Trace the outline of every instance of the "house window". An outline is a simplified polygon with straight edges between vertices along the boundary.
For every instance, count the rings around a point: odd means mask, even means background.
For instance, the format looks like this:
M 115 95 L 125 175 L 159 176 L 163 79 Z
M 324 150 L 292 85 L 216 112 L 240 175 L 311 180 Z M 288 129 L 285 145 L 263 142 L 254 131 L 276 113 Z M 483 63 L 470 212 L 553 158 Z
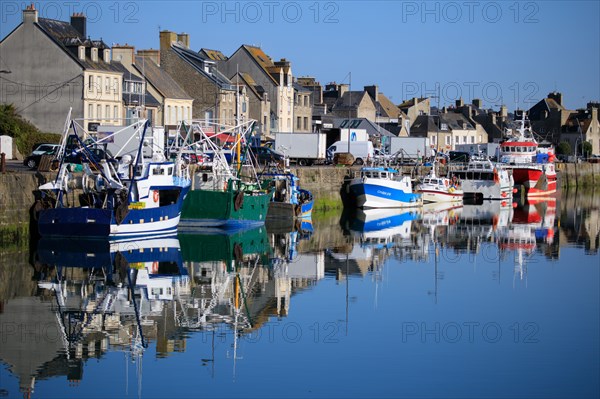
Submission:
M 437 138 L 436 136 L 432 136 L 431 139 L 432 144 L 436 144 Z
M 450 136 L 446 136 L 445 139 L 446 146 L 447 145 L 451 144 L 450 143 L 451 136 L 450 138 Z
M 309 96 L 304 96 L 304 106 L 307 107 L 308 107 L 308 100 Z
M 113 91 L 118 95 L 119 86 L 118 84 L 118 80 L 119 79 L 115 78 L 113 80 Z
M 287 122 L 287 126 L 288 132 L 291 127 L 291 121 L 288 117 Z
M 94 83 L 94 75 L 89 75 L 88 80 L 88 89 L 89 91 L 93 91 Z
M 475 143 L 475 136 L 470 136 L 470 140 L 471 144 Z
M 97 105 L 97 113 L 96 118 L 98 119 L 102 118 L 102 107 L 101 105 Z
M 114 106 L 113 109 L 113 115 L 114 119 L 119 119 L 118 108 L 118 106 Z
M 455 144 L 459 143 L 459 136 L 455 136 L 454 139 Z
M 110 79 L 111 78 L 107 77 L 105 79 L 105 92 L 108 93 L 110 92 Z
M 88 118 L 93 118 L 93 104 L 89 104 L 88 107 Z
M 308 130 L 308 117 L 304 117 L 304 130 Z
M 297 117 L 297 129 L 300 130 L 301 128 L 301 119 L 302 119 L 301 117 Z
M 111 106 L 107 105 L 105 107 L 105 114 L 106 118 L 110 118 L 110 107 Z M 116 118 L 116 115 L 115 116 Z

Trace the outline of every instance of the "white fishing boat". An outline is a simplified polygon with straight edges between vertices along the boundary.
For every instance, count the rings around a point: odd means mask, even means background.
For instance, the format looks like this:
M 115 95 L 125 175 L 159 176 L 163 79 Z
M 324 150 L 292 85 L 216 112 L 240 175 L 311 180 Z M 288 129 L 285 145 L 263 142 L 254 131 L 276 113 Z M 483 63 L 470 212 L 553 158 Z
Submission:
M 423 202 L 421 194 L 413 193 L 410 177 L 406 176 L 400 176 L 396 169 L 384 167 L 363 167 L 360 171 L 360 176 L 354 179 L 350 182 L 349 189 L 351 196 L 355 199 L 357 207 L 362 208 L 396 208 L 421 206 Z
M 451 178 L 437 176 L 435 172 L 435 164 L 431 169 L 429 174 L 423 178 L 422 182 L 419 185 L 416 192 L 421 194 L 424 203 L 437 202 L 452 202 L 450 203 L 462 202 L 463 198 L 463 191 L 462 191 L 459 179 L 455 176 Z
M 495 200 L 512 201 L 514 181 L 511 172 L 500 164 L 493 163 L 488 159 L 473 159 L 465 166 L 450 171 L 460 180 L 462 189 L 464 195 L 464 199 L 473 199 L 477 201 L 484 200 Z

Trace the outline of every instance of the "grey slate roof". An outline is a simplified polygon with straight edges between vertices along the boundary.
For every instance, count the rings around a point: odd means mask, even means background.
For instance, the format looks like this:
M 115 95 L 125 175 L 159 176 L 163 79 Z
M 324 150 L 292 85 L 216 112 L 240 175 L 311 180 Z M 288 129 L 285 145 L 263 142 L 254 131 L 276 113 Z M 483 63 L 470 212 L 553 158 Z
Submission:
M 345 129 L 343 128 L 358 129 L 365 129 L 370 137 L 378 134 L 384 136 L 395 137 L 395 135 L 384 128 L 369 120 L 365 118 L 335 118 L 333 121 L 334 128 L 338 128 Z
M 39 18 L 37 24 L 51 39 L 85 69 L 110 72 L 121 72 L 112 62 L 108 63 L 102 60 L 100 53 L 97 62 L 93 62 L 89 56 L 86 56 L 85 61 L 78 58 L 78 46 L 83 45 L 88 49 L 92 47 L 97 47 L 99 52 L 109 48 L 102 40 L 92 40 L 82 37 L 76 29 L 68 22 L 43 18 Z
M 171 76 L 150 59 L 144 57 L 136 56 L 134 66 L 140 73 L 163 97 L 173 99 L 178 99 L 193 100 L 177 83 Z
M 343 110 L 356 109 L 361 102 L 364 96 L 369 97 L 367 92 L 363 91 L 346 91 L 342 97 L 338 98 L 334 105 L 333 104 L 333 109 L 338 110 Z
M 205 66 L 208 64 L 214 64 L 214 61 L 208 59 L 184 46 L 177 43 L 172 43 L 171 48 L 174 52 L 191 66 L 199 73 L 203 75 L 224 90 L 235 90 L 235 89 L 231 81 L 214 67 L 209 74 L 205 70 Z

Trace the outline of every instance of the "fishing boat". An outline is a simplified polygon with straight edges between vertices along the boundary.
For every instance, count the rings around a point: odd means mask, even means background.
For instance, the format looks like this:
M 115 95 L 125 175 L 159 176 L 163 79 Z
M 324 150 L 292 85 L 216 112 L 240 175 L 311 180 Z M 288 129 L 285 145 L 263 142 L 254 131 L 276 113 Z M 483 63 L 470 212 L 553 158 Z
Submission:
M 252 178 L 242 178 L 241 147 L 245 145 L 246 136 L 251 134 L 254 125 L 253 121 L 234 126 L 228 126 L 214 122 L 194 121 L 189 126 L 181 123 L 179 131 L 185 148 L 199 154 L 210 154 L 211 161 L 191 165 L 192 185 L 183 205 L 181 221 L 180 226 L 187 228 L 192 227 L 203 228 L 232 229 L 249 228 L 264 224 L 272 194 L 270 191 L 262 189 L 253 166 L 248 163 L 244 170 L 253 174 Z M 231 152 L 218 144 L 221 136 L 233 137 L 235 141 L 233 147 L 238 149 L 236 163 L 228 162 L 225 154 Z M 177 152 L 182 154 L 185 150 Z M 248 161 L 251 157 L 245 157 Z
M 259 178 L 262 180 L 264 185 L 273 189 L 273 196 L 269 205 L 267 216 L 269 218 L 293 218 L 306 219 L 311 218 L 314 200 L 311 191 L 299 188 L 299 178 L 289 171 L 283 172 L 268 172 L 259 174 Z
M 69 112 L 58 156 L 60 163 L 56 179 L 38 187 L 42 197 L 34 205 L 34 214 L 38 221 L 38 231 L 41 236 L 86 237 L 121 239 L 161 233 L 176 233 L 183 203 L 190 186 L 189 169 L 181 162 L 167 161 L 160 152 L 155 152 L 150 159 L 143 156 L 143 144 L 148 125 L 147 120 L 139 120 L 101 138 L 92 132 L 85 130 L 80 122 L 72 119 Z M 135 132 L 130 139 L 139 139 L 138 152 L 132 156 L 128 154 L 118 158 L 109 158 L 105 151 L 105 159 L 98 159 L 94 150 L 102 146 L 119 134 Z M 68 161 L 74 154 L 81 160 L 83 173 L 81 178 L 71 173 L 72 167 Z M 74 189 L 81 189 L 82 193 L 75 198 Z
M 523 112 L 519 127 L 514 135 L 500 145 L 500 160 L 508 168 L 512 170 L 513 179 L 516 185 L 521 185 L 526 189 L 528 197 L 543 196 L 556 192 L 557 175 L 554 163 L 554 149 L 550 146 L 542 146 L 536 141 L 528 120 L 526 118 L 525 112 Z
M 360 176 L 351 180 L 349 186 L 350 193 L 359 208 L 393 208 L 421 206 L 423 202 L 421 194 L 413 193 L 410 177 L 406 176 L 399 176 L 397 170 L 387 167 L 363 167 L 360 171 Z
M 428 175 L 424 177 L 416 192 L 422 195 L 424 203 L 439 202 L 450 202 L 454 203 L 458 202 L 462 202 L 463 196 L 463 192 L 460 186 L 460 182 L 456 176 L 450 178 L 437 176 L 435 172 L 435 164 L 431 169 Z
M 473 158 L 467 165 L 452 169 L 450 173 L 454 174 L 460 181 L 464 199 L 477 201 L 486 200 L 491 200 L 512 201 L 514 183 L 511 172 L 500 164 L 494 163 L 487 159 L 479 159 Z

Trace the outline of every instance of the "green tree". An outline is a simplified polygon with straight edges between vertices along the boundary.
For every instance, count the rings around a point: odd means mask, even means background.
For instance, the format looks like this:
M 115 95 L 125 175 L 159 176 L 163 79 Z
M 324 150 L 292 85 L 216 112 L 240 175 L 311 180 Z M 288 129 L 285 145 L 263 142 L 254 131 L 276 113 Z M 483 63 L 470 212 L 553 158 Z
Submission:
M 578 154 L 582 154 L 583 158 L 589 158 L 592 152 L 592 144 L 587 141 L 584 141 L 578 145 Z
M 572 150 L 570 144 L 567 142 L 562 142 L 556 147 L 556 151 L 557 155 L 570 155 L 572 154 Z
M 60 135 L 51 133 L 42 133 L 31 123 L 20 116 L 16 111 L 14 105 L 10 104 L 0 104 L 0 135 L 7 135 L 13 138 L 18 150 L 22 154 L 29 154 L 33 145 L 43 142 L 52 143 L 58 143 L 60 140 Z

